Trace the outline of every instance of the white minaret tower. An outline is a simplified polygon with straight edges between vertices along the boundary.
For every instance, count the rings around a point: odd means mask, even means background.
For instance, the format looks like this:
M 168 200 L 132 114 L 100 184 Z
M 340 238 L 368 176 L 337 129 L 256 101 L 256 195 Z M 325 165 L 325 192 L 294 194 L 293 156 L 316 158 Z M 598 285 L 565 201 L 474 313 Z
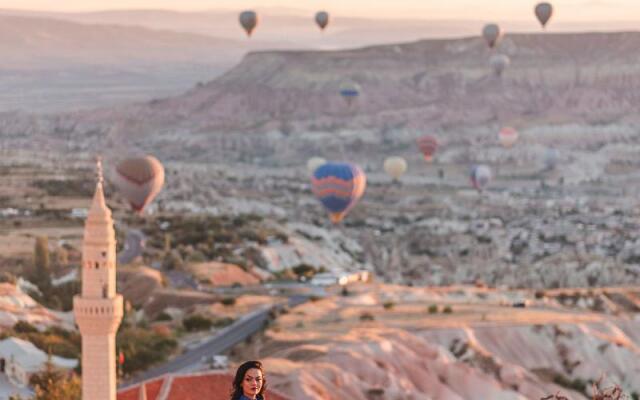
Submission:
M 74 298 L 74 315 L 82 337 L 82 400 L 116 400 L 116 358 L 115 335 L 123 315 L 123 297 L 116 293 L 116 241 L 110 209 L 106 205 L 102 186 L 103 182 L 101 160 L 97 160 L 97 184 L 91 207 L 85 224 L 82 263 L 82 293 Z

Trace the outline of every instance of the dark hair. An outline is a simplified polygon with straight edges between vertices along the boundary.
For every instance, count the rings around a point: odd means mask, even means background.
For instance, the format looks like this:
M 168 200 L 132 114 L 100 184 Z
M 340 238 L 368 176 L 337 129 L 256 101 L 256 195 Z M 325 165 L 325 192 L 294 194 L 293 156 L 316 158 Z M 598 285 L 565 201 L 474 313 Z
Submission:
M 261 361 L 247 361 L 238 367 L 236 374 L 233 381 L 231 393 L 231 400 L 239 400 L 243 394 L 242 383 L 248 370 L 252 369 L 256 369 L 260 370 L 263 376 L 262 387 L 258 394 L 258 399 L 266 400 L 264 393 L 266 389 L 267 382 L 264 374 L 264 370 Z

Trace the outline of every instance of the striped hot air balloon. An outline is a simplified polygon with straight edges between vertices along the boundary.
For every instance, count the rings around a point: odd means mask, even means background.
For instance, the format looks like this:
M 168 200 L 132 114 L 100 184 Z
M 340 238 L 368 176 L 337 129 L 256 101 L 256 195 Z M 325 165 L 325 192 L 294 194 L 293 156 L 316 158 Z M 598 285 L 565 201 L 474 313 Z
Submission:
M 363 171 L 356 165 L 349 163 L 328 162 L 316 169 L 312 178 L 312 189 L 314 194 L 328 211 L 332 222 L 338 224 L 357 203 L 364 193 L 366 186 L 366 177 Z
M 490 182 L 492 178 L 492 174 L 491 170 L 488 166 L 484 165 L 477 165 L 472 168 L 470 175 L 471 183 L 474 188 L 480 192 L 482 192 L 484 189 Z
M 417 139 L 418 146 L 424 157 L 425 161 L 432 162 L 434 153 L 438 150 L 438 141 L 434 136 L 426 135 Z
M 157 195 L 163 187 L 165 174 L 162 164 L 153 156 L 148 156 L 140 158 L 132 158 L 121 161 L 117 166 L 114 176 L 114 183 L 122 195 L 127 199 L 133 210 L 141 213 L 144 209 Z
M 501 145 L 506 148 L 511 148 L 517 141 L 519 137 L 519 133 L 514 128 L 510 127 L 505 127 L 500 130 L 499 135 L 499 140 Z

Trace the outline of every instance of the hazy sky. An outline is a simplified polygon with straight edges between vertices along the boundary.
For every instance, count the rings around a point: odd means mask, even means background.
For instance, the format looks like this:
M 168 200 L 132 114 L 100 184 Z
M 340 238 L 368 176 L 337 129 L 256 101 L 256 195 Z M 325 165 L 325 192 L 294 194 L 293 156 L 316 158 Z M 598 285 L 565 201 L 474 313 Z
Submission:
M 246 8 L 286 7 L 310 11 L 321 9 L 325 9 L 337 15 L 347 15 L 351 16 L 435 19 L 453 18 L 489 20 L 499 21 L 508 19 L 515 20 L 529 19 L 536 1 L 528 0 L 0 0 L 0 8 L 10 8 L 55 11 L 77 11 L 142 8 L 185 10 L 198 10 L 223 8 L 236 10 Z M 561 22 L 580 21 L 640 20 L 640 0 L 551 0 L 557 11 L 554 21 Z

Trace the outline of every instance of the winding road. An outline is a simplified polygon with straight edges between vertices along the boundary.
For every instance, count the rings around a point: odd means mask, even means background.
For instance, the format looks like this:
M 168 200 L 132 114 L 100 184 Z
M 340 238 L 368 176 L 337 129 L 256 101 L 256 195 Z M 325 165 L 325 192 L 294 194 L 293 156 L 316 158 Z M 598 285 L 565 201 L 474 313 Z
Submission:
M 145 239 L 145 235 L 139 230 L 134 229 L 130 229 L 127 233 L 123 250 L 118 254 L 118 264 L 127 264 L 131 263 L 134 259 L 142 254 L 144 247 Z
M 187 370 L 191 367 L 201 364 L 202 358 L 224 353 L 254 334 L 262 330 L 268 322 L 270 311 L 282 308 L 283 306 L 294 307 L 307 301 L 309 297 L 302 295 L 295 295 L 288 298 L 287 304 L 277 304 L 266 306 L 242 317 L 229 326 L 218 332 L 209 340 L 205 343 L 177 357 L 166 363 L 151 369 L 140 374 L 128 381 L 123 383 L 120 388 L 124 388 L 170 373 L 174 373 Z

